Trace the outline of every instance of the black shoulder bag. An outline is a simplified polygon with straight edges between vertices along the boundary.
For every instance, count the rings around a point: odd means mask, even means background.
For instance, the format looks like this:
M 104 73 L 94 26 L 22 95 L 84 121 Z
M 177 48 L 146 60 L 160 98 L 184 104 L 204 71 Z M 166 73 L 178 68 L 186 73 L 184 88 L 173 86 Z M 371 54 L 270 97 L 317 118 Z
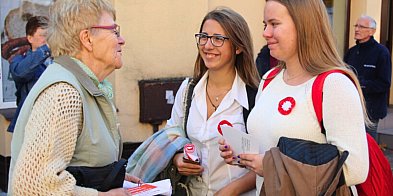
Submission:
M 89 188 L 92 188 L 102 192 L 105 192 L 115 188 L 123 187 L 123 182 L 125 178 L 125 170 L 127 163 L 127 159 L 121 159 L 118 161 L 116 161 L 108 165 L 101 167 L 74 166 L 70 166 L 65 169 L 73 175 L 76 180 L 76 185 Z
M 189 194 L 187 186 L 189 180 L 188 176 L 184 176 L 179 173 L 176 167 L 172 162 L 172 160 L 171 160 L 165 169 L 158 175 L 157 176 L 154 181 L 157 181 L 165 179 L 170 179 L 172 187 L 172 195 L 177 196 L 188 196 Z M 190 78 L 187 85 L 185 92 L 185 96 L 183 100 L 183 107 L 185 108 L 184 113 L 184 118 L 182 126 L 183 129 L 187 138 L 188 138 L 186 127 L 190 108 L 192 99 L 193 91 L 196 84 L 192 78 Z M 178 151 L 183 153 L 183 150 Z

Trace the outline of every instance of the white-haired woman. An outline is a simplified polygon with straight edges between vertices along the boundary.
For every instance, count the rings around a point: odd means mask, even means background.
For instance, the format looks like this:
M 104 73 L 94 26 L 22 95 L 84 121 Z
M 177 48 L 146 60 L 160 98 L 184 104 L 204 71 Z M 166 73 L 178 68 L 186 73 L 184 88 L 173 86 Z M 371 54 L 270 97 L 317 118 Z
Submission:
M 55 58 L 54 63 L 49 66 L 31 91 L 25 102 L 18 119 L 12 141 L 12 154 L 9 193 L 16 195 L 104 195 L 108 194 L 121 195 L 128 195 L 124 188 L 111 189 L 107 192 L 100 192 L 92 188 L 77 186 L 74 176 L 65 169 L 69 166 L 77 166 L 100 167 L 108 165 L 118 160 L 121 154 L 121 141 L 116 114 L 112 100 L 113 94 L 111 85 L 105 78 L 116 69 L 122 68 L 122 47 L 126 42 L 120 34 L 120 28 L 115 22 L 115 11 L 112 5 L 106 0 L 57 0 L 50 9 L 50 22 L 48 30 L 48 42 Z M 137 178 L 126 176 L 127 180 L 137 180 Z

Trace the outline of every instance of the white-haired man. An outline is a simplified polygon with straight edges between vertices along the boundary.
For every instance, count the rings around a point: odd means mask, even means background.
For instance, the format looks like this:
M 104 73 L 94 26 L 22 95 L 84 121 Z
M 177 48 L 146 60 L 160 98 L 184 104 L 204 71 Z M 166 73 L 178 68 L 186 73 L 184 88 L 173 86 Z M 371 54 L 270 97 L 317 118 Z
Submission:
M 344 57 L 344 61 L 350 65 L 358 75 L 359 82 L 360 82 L 366 103 L 367 111 L 372 122 L 375 123 L 375 127 L 366 127 L 367 132 L 376 139 L 378 122 L 387 115 L 387 99 L 391 83 L 391 74 L 392 70 L 390 53 L 386 47 L 375 40 L 373 36 L 376 31 L 376 23 L 374 19 L 369 16 L 364 15 L 359 18 L 354 26 L 355 28 L 355 33 L 356 45 L 349 49 Z

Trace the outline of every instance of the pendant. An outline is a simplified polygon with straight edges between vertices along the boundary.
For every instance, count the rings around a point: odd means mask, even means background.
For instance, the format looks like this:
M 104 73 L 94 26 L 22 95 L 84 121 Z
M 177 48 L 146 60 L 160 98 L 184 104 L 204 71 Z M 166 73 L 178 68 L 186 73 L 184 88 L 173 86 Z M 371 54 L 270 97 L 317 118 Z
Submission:
M 278 110 L 282 115 L 286 115 L 290 114 L 294 107 L 295 107 L 296 103 L 293 97 L 287 97 L 283 99 L 279 102 L 278 106 Z
M 216 97 L 215 98 L 215 99 L 218 103 L 218 99 L 220 98 Z

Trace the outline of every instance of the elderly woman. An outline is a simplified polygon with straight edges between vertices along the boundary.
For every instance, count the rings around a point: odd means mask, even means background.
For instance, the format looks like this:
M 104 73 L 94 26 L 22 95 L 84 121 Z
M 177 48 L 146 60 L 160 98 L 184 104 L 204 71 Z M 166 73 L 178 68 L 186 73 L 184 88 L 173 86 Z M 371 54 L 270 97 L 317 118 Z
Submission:
M 51 8 L 50 21 L 48 32 L 48 42 L 55 58 L 54 63 L 49 66 L 31 91 L 25 102 L 18 119 L 12 141 L 12 156 L 10 172 L 10 183 L 8 193 L 15 195 L 112 195 L 128 195 L 124 188 L 113 189 L 106 192 L 100 192 L 95 189 L 77 186 L 74 176 L 65 169 L 69 166 L 77 166 L 100 167 L 108 165 L 118 160 L 121 154 L 121 141 L 116 114 L 112 100 L 113 94 L 111 84 L 104 79 L 116 69 L 122 68 L 122 46 L 126 43 L 120 35 L 120 28 L 115 22 L 115 11 L 112 5 L 106 0 L 57 0 Z M 129 176 L 125 176 L 126 180 L 137 180 Z

